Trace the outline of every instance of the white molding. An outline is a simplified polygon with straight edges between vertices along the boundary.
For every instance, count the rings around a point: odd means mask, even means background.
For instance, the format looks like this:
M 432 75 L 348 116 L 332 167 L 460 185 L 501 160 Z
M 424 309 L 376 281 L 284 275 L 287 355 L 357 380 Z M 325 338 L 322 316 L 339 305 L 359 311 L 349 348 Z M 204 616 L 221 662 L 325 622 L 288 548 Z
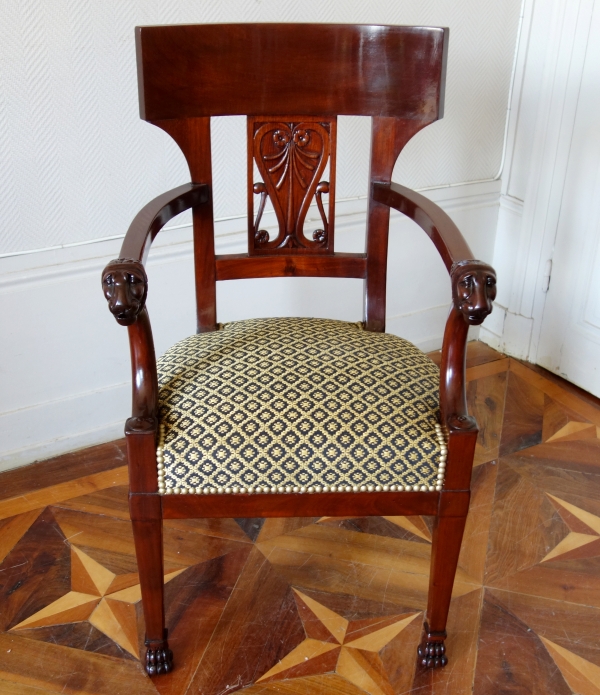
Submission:
M 482 340 L 484 335 L 490 334 L 494 336 L 495 348 L 501 351 L 502 345 L 502 339 L 504 331 L 504 325 L 507 313 L 507 309 L 496 302 L 494 302 L 493 311 L 485 320 L 484 324 L 480 328 L 480 336 Z
M 13 290 L 21 285 L 61 281 L 67 276 L 76 277 L 98 268 L 111 258 L 117 257 L 123 239 L 119 236 L 102 239 L 79 246 L 53 248 L 29 255 L 19 255 L 0 257 L 0 293 Z M 495 180 L 482 182 L 477 181 L 450 187 L 443 187 L 427 190 L 426 196 L 449 212 L 453 210 L 473 210 L 497 205 L 501 182 Z M 152 246 L 148 262 L 154 263 L 182 256 L 191 250 L 191 223 L 171 227 L 167 226 L 158 235 Z M 233 253 L 232 247 L 245 244 L 247 231 L 246 217 L 237 216 L 215 221 L 215 234 L 217 253 Z M 359 223 L 364 224 L 367 206 L 366 196 L 354 199 L 336 202 L 336 230 L 341 231 Z M 275 226 L 274 212 L 264 214 L 264 225 L 267 230 Z M 307 221 L 321 221 L 315 205 L 309 208 Z M 400 219 L 404 216 L 393 209 L 391 219 Z
M 542 97 L 539 106 L 533 157 L 523 213 L 524 243 L 523 265 L 521 273 L 516 279 L 512 309 L 526 317 L 533 317 L 534 305 L 539 298 L 539 280 L 545 261 L 551 257 L 553 243 L 556 232 L 577 105 L 577 99 L 583 71 L 593 0 L 555 0 L 552 33 L 548 42 Z
M 508 311 L 507 310 L 504 323 L 504 330 L 502 340 L 501 351 L 511 356 L 521 359 L 528 359 L 530 351 L 530 344 L 533 327 L 533 319 Z
M 499 177 L 492 179 L 477 180 L 430 187 L 417 190 L 436 202 L 447 200 L 459 200 L 458 192 L 464 192 L 466 197 L 480 196 L 486 190 L 495 195 L 499 182 Z M 83 249 L 78 253 L 78 248 L 106 244 L 112 242 L 120 242 L 126 234 L 119 234 L 100 238 L 43 248 L 38 248 L 0 254 L 0 263 L 6 259 L 71 250 L 76 254 L 81 253 L 89 255 L 94 253 L 93 249 Z M 351 198 L 336 200 L 336 222 L 342 216 L 366 211 L 367 196 L 358 196 Z M 247 215 L 233 215 L 215 219 L 215 232 L 217 237 L 229 234 L 226 230 L 231 229 L 241 230 L 245 227 Z M 172 225 L 168 224 L 164 227 L 156 244 L 160 244 L 166 233 L 191 228 L 191 221 L 183 224 Z M 263 214 L 263 223 L 271 221 L 271 226 L 275 225 L 274 210 L 266 210 Z M 321 220 L 315 203 L 309 207 L 308 219 Z
M 510 213 L 518 216 L 522 217 L 523 213 L 524 202 L 518 198 L 505 194 L 500 195 L 499 205 L 501 210 L 505 210 Z
M 503 196 L 508 195 L 510 176 L 514 155 L 514 151 L 516 140 L 519 111 L 524 83 L 530 44 L 530 40 L 535 0 L 523 0 L 521 11 L 519 31 L 516 38 L 515 55 L 515 62 L 513 72 L 513 83 L 508 104 L 503 163 L 503 167 L 500 172 L 502 183 L 501 192 Z
M 527 359 L 537 363 L 539 341 L 545 304 L 547 296 L 543 278 L 547 261 L 552 260 L 558 228 L 563 195 L 581 85 L 589 36 L 594 0 L 581 0 L 577 3 L 571 0 L 568 4 L 572 34 L 568 38 L 562 65 L 558 76 L 564 81 L 563 94 L 557 105 L 557 113 L 553 114 L 555 122 L 553 126 L 556 155 L 553 163 L 552 182 L 545 182 L 548 203 L 543 233 L 540 238 L 537 265 L 532 257 L 536 247 L 531 248 L 529 270 L 533 278 L 528 285 L 524 298 L 528 303 L 526 309 L 533 319 L 529 353 Z
M 486 319 L 485 324 L 480 327 L 479 339 L 495 349 L 516 358 L 527 359 L 533 325 L 533 320 L 514 313 L 498 303 L 494 303 L 494 309 L 490 316 Z

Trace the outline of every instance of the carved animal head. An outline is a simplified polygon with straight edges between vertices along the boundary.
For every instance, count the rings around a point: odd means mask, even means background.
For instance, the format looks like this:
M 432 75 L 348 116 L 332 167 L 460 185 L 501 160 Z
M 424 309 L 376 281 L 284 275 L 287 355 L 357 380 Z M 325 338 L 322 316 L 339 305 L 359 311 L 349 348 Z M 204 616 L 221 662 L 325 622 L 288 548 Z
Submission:
M 133 324 L 144 306 L 147 294 L 147 277 L 143 265 L 138 261 L 127 259 L 117 259 L 112 261 L 107 265 L 102 274 L 102 285 L 104 294 L 108 302 L 109 309 L 120 325 L 128 326 Z
M 480 325 L 491 312 L 496 294 L 496 275 L 494 269 L 487 264 L 476 260 L 468 260 L 457 263 L 452 267 L 451 274 L 452 288 L 454 305 L 463 315 L 469 325 Z

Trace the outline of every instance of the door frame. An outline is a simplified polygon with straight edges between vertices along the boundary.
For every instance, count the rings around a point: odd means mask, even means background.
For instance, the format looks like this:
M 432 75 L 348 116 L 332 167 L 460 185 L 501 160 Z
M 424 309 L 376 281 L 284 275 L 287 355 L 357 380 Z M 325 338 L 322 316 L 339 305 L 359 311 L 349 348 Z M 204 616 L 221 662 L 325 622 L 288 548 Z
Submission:
M 524 27 L 518 48 L 517 77 L 510 110 L 506 163 L 502 178 L 502 188 L 494 263 L 499 258 L 510 258 L 508 263 L 499 263 L 498 283 L 505 286 L 498 298 L 493 314 L 480 331 L 480 339 L 507 354 L 533 362 L 537 360 L 543 314 L 546 301 L 548 262 L 552 260 L 557 231 L 582 78 L 595 0 L 530 0 L 526 2 Z M 530 71 L 529 80 L 540 81 L 536 106 L 534 135 L 528 167 L 527 183 L 523 201 L 509 195 L 510 172 L 519 154 L 516 149 L 521 119 L 533 117 L 524 110 L 532 108 L 523 93 L 525 71 Z M 534 32 L 542 16 L 550 16 L 547 32 Z

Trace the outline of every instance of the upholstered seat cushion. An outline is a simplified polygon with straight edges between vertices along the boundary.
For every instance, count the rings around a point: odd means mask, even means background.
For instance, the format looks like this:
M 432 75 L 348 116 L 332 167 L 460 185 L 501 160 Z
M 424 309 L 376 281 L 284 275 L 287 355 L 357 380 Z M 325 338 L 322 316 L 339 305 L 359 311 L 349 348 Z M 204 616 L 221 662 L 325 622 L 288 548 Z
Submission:
M 446 450 L 439 424 L 439 372 L 437 366 L 412 344 L 393 335 L 364 331 L 360 325 L 321 319 L 285 318 L 248 320 L 227 324 L 220 331 L 194 335 L 171 347 L 158 362 L 161 435 L 157 455 L 161 493 L 300 492 L 418 489 L 434 490 L 442 484 Z

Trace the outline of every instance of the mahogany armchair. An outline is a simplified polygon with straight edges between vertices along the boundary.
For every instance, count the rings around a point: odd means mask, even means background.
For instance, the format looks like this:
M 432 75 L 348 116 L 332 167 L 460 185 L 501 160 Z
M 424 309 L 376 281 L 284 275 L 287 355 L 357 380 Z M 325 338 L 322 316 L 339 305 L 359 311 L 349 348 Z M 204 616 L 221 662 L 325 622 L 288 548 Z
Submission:
M 305 516 L 435 515 L 427 614 L 418 660 L 426 667 L 444 666 L 447 615 L 468 507 L 477 425 L 467 411 L 465 392 L 465 351 L 469 325 L 479 325 L 492 309 L 496 280 L 493 268 L 476 259 L 456 226 L 441 209 L 421 195 L 391 181 L 393 167 L 406 142 L 421 129 L 442 116 L 448 29 L 419 27 L 277 24 L 142 26 L 136 30 L 141 118 L 165 130 L 184 151 L 192 181 L 158 197 L 139 212 L 126 234 L 119 259 L 109 262 L 102 275 L 103 291 L 117 322 L 128 327 L 133 379 L 133 411 L 125 426 L 130 478 L 130 508 L 140 576 L 146 632 L 146 670 L 151 675 L 171 671 L 173 664 L 164 618 L 162 518 Z M 412 218 L 433 241 L 451 277 L 452 303 L 444 334 L 441 369 L 407 341 L 385 333 L 386 269 L 390 208 Z M 240 278 L 264 278 L 277 276 L 350 277 L 364 280 L 364 321 L 358 324 L 312 319 L 271 319 L 242 321 L 223 326 L 217 323 L 216 282 Z M 148 281 L 144 266 L 153 239 L 171 217 L 192 208 L 198 333 L 172 347 L 157 363 L 146 302 Z M 248 253 L 215 256 L 212 206 L 210 116 L 246 114 L 248 131 Z M 366 251 L 356 254 L 333 251 L 337 115 L 372 116 L 372 137 Z M 259 225 L 267 196 L 274 205 L 280 232 L 273 238 Z M 309 205 L 315 201 L 323 223 L 310 233 L 305 222 Z M 254 183 L 253 163 L 263 179 Z M 329 182 L 320 180 L 329 162 Z

